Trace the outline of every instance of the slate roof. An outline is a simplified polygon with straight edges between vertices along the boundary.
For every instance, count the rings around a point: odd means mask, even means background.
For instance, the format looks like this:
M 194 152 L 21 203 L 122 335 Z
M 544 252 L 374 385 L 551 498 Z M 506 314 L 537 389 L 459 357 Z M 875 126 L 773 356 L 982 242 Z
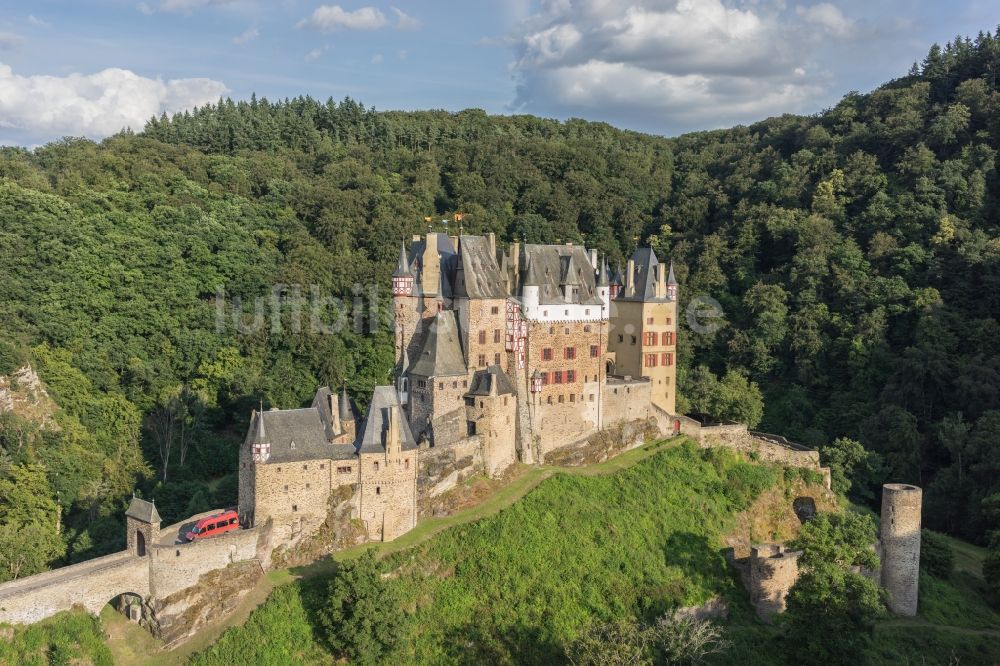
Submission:
M 274 410 L 261 413 L 270 449 L 268 464 L 323 459 L 346 459 L 353 456 L 354 448 L 351 444 L 330 444 L 327 437 L 327 431 L 318 409 L 312 407 L 299 409 Z
M 453 286 L 453 277 L 457 269 L 458 258 L 450 237 L 446 234 L 438 232 L 435 236 L 441 271 L 441 275 L 438 285 L 431 286 L 432 291 L 423 292 L 420 279 L 415 282 L 415 293 L 419 295 L 435 295 L 440 294 L 448 298 L 454 297 Z M 409 270 L 415 275 L 423 268 L 421 264 L 427 241 L 425 236 L 418 240 L 413 242 L 410 248 L 408 266 Z
M 358 454 L 365 453 L 380 453 L 385 451 L 384 445 L 389 418 L 388 414 L 389 410 L 396 410 L 395 424 L 399 429 L 401 448 L 406 451 L 416 449 L 417 445 L 408 424 L 394 388 L 390 386 L 377 386 L 374 390 L 363 430 L 354 448 Z
M 503 299 L 508 296 L 500 270 L 487 237 L 463 235 L 460 239 L 460 249 L 456 280 L 454 282 L 456 295 L 472 298 L 495 299 Z
M 606 258 L 602 260 L 600 270 L 597 280 L 597 286 L 609 286 L 609 273 Z
M 334 395 L 328 387 L 321 387 L 316 393 L 311 406 L 318 410 L 328 438 L 332 438 L 340 433 L 334 431 L 333 427 L 334 415 L 332 414 L 330 397 Z M 339 412 L 337 417 L 339 420 Z
M 411 374 L 431 377 L 465 375 L 467 366 L 460 342 L 459 328 L 456 319 L 456 311 L 446 310 L 438 313 L 431 324 L 419 355 L 409 370 Z
M 479 370 L 473 375 L 472 383 L 467 395 L 473 395 L 486 396 L 491 395 L 491 387 L 496 386 L 496 395 L 516 394 L 515 388 L 513 383 L 509 377 L 499 365 L 490 365 L 487 369 Z
M 601 301 L 595 290 L 595 274 L 585 249 L 581 246 L 525 244 L 524 248 L 525 264 L 529 269 L 524 278 L 524 284 L 529 284 L 533 281 L 539 281 L 539 303 L 543 305 L 574 303 L 589 305 L 602 305 Z M 566 285 L 578 285 L 578 290 L 576 299 L 567 301 L 564 296 Z
M 125 515 L 144 522 L 151 523 L 159 523 L 161 520 L 154 503 L 133 496 Z
M 391 277 L 403 277 L 412 276 L 409 263 L 406 256 L 405 244 L 401 244 L 400 253 L 396 268 Z
M 632 279 L 635 286 L 634 295 L 628 295 L 624 290 L 619 297 L 619 300 L 648 302 L 653 301 L 663 301 L 667 300 L 665 296 L 661 297 L 656 297 L 656 272 L 664 269 L 651 248 L 637 248 L 633 254 L 634 272 Z
M 348 394 L 345 386 L 341 392 L 339 403 L 339 408 L 341 421 L 354 421 L 356 417 L 356 411 Z

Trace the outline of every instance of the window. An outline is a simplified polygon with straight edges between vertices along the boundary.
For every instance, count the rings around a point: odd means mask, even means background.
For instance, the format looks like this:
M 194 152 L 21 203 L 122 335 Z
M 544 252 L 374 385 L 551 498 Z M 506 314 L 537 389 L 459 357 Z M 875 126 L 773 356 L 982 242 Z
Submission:
M 337 472 L 340 473 L 350 473 L 352 468 L 349 466 L 340 466 L 338 467 L 337 468 Z
M 569 335 L 570 331 L 569 327 L 565 327 L 564 330 L 564 334 Z M 567 314 L 568 316 L 568 312 L 567 310 Z
M 569 316 L 569 311 L 568 309 L 564 311 L 564 316 Z
M 292 510 L 293 512 L 297 512 L 297 505 L 292 505 Z
M 310 489 L 311 488 L 311 484 L 310 483 L 306 483 L 306 489 Z
M 554 326 L 550 326 L 549 331 L 550 334 L 554 334 L 555 332 L 555 328 Z M 544 314 L 547 314 L 547 310 L 546 313 Z
M 500 353 L 495 353 L 494 356 L 494 364 L 499 365 L 501 360 L 501 356 Z
M 588 333 L 592 331 L 592 326 L 590 325 L 585 325 L 584 328 L 584 333 Z M 589 310 L 587 310 L 585 314 L 589 314 Z
M 590 309 L 585 309 L 585 315 L 590 315 Z
M 439 390 L 443 390 L 444 386 L 444 384 L 443 382 L 439 382 L 439 387 L 438 385 Z
M 624 337 L 623 335 L 619 335 L 618 337 L 618 341 L 619 343 L 623 343 L 624 339 Z
M 552 348 L 543 348 L 542 353 L 542 360 L 547 361 L 552 360 Z
M 664 354 L 664 365 L 668 366 L 672 366 L 674 364 L 673 357 L 674 356 L 672 352 L 668 352 Z
M 453 389 L 458 387 L 458 383 L 456 379 L 455 381 L 452 382 L 452 385 Z
M 374 470 L 377 471 L 379 470 L 379 464 L 376 460 L 374 463 Z
M 549 311 L 545 310 L 543 312 L 543 317 L 547 317 L 548 316 L 548 312 Z M 551 329 L 550 332 L 552 332 Z
M 570 394 L 569 398 L 571 403 L 575 403 L 575 394 Z
M 672 323 L 672 318 L 670 317 L 666 317 L 666 324 L 669 325 Z
M 558 370 L 553 372 L 553 384 L 561 384 L 563 381 L 563 372 Z
M 478 334 L 478 341 L 481 345 L 486 343 L 486 332 L 485 330 L 481 330 Z
M 595 398 L 595 394 L 591 393 L 593 394 L 589 394 L 589 400 L 590 402 L 594 402 Z
M 426 381 L 424 380 L 418 380 L 417 383 L 417 387 L 420 388 L 426 388 Z
M 572 360 L 576 358 L 576 351 L 575 347 L 566 347 L 564 350 L 564 359 L 568 360 Z
M 404 469 L 409 469 L 410 463 L 409 459 L 408 458 L 404 460 Z
M 549 374 L 546 372 L 542 372 L 541 374 L 540 372 L 540 377 L 542 385 L 548 385 L 549 383 Z
M 550 394 L 547 398 L 547 404 L 552 404 L 552 397 Z
M 564 401 L 564 397 L 561 393 L 558 397 L 558 403 L 563 403 Z
M 646 332 L 644 335 L 644 345 L 648 346 L 652 346 L 657 344 L 657 333 L 653 332 Z
M 670 345 L 674 344 L 674 332 L 664 332 L 662 335 L 662 345 Z
M 647 320 L 647 324 L 653 324 L 654 322 L 654 318 L 652 317 L 648 317 Z
M 500 329 L 495 329 L 493 335 L 493 342 L 498 344 L 501 340 L 501 333 Z
M 321 463 L 319 467 L 320 467 L 321 470 L 324 470 L 326 465 Z
M 599 346 L 597 345 L 591 345 L 590 348 L 590 356 L 591 358 L 595 358 L 599 356 Z
M 492 306 L 491 309 L 491 314 L 495 315 L 499 313 L 499 307 L 497 306 Z
M 303 470 L 308 470 L 308 464 L 303 464 Z
M 465 396 L 464 401 L 467 407 L 468 406 L 474 407 L 475 403 L 475 402 L 474 398 L 470 397 L 466 397 Z
M 645 367 L 657 367 L 657 354 L 645 354 Z
M 573 383 L 575 380 L 575 370 L 566 370 L 566 382 L 569 383 Z
M 437 310 L 440 311 L 438 312 L 443 311 L 443 304 L 442 302 L 438 302 L 437 305 Z
M 665 366 L 669 365 L 668 361 L 669 357 L 669 353 L 662 353 L 661 356 L 661 365 Z
M 288 492 L 288 485 L 284 485 L 283 488 L 284 491 L 287 492 Z
M 467 388 L 468 386 L 468 380 L 463 380 L 463 388 Z
M 380 495 L 380 486 L 376 486 L 375 490 L 376 494 L 376 495 Z
M 484 354 L 479 354 L 478 357 L 478 366 L 482 367 L 486 365 L 486 355 Z
M 281 467 L 279 467 L 281 466 L 277 467 L 277 472 L 281 473 Z

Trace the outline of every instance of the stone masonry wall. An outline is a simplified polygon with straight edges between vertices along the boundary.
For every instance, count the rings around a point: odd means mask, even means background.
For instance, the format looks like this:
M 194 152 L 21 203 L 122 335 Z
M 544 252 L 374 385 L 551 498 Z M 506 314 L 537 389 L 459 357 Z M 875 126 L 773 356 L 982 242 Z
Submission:
M 369 539 L 389 541 L 412 529 L 416 523 L 416 475 L 419 464 L 417 451 L 413 450 L 390 455 L 383 453 L 363 453 L 359 462 L 361 469 L 359 516 L 366 527 Z
M 298 462 L 257 464 L 254 483 L 256 494 L 255 514 L 260 517 L 268 516 L 272 518 L 276 539 L 280 542 L 316 528 L 326 518 L 326 503 L 333 488 L 357 481 L 357 461 L 311 460 Z
M 916 616 L 918 601 L 919 564 L 920 555 L 922 490 L 916 486 L 905 484 L 884 484 L 880 528 L 881 582 L 888 594 L 887 604 L 890 610 L 901 616 Z
M 496 395 L 494 396 L 470 396 L 471 404 L 466 405 L 466 419 L 476 424 L 476 433 L 482 444 L 482 456 L 486 474 L 493 477 L 499 476 L 516 461 L 516 395 Z
M 215 537 L 174 545 L 154 545 L 149 550 L 150 565 L 149 572 L 149 583 L 150 597 L 163 599 L 194 584 L 200 576 L 215 569 L 223 568 L 234 562 L 258 559 L 258 539 L 265 535 L 265 530 L 260 526 L 252 528 L 235 530 Z
M 475 475 L 485 473 L 480 438 L 476 436 L 455 443 L 449 446 L 428 448 L 420 450 L 417 480 L 417 503 L 420 516 L 430 515 L 434 499 Z
M 749 588 L 751 600 L 759 616 L 766 619 L 777 613 L 782 613 L 786 608 L 786 596 L 797 580 L 799 575 L 798 560 L 803 551 L 787 551 L 782 544 L 769 543 L 771 544 L 759 544 L 751 548 L 749 567 Z
M 499 364 L 504 370 L 508 369 L 508 353 L 506 349 L 506 299 L 462 299 L 456 300 L 466 359 L 470 367 L 481 369 L 493 364 Z M 484 333 L 483 342 L 480 342 L 479 331 Z
M 639 420 L 645 420 L 653 416 L 650 404 L 651 383 L 647 380 L 638 378 L 630 380 L 625 380 L 611 377 L 608 381 L 603 391 L 604 412 L 603 421 L 605 426 L 621 421 L 629 422 Z
M 149 596 L 150 557 L 137 557 L 125 551 L 117 553 L 20 579 L 0 584 L 0 623 L 33 623 L 77 605 L 96 615 L 104 605 L 120 594 L 130 592 L 145 598 Z

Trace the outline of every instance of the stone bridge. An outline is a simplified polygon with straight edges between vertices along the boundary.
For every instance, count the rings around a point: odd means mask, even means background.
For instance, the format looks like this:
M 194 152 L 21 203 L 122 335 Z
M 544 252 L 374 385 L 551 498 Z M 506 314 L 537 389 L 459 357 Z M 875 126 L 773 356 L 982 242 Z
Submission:
M 32 623 L 78 605 L 95 615 L 113 598 L 124 593 L 133 593 L 145 599 L 149 596 L 150 576 L 150 558 L 132 554 L 128 550 L 22 579 L 0 584 L 0 623 Z

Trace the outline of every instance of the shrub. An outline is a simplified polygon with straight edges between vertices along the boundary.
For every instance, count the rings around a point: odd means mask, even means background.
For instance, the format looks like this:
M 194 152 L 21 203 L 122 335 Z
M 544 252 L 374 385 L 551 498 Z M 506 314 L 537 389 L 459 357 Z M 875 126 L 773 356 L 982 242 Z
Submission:
M 722 638 L 722 628 L 709 620 L 686 617 L 674 612 L 674 614 L 661 616 L 652 630 L 652 639 L 667 664 L 698 664 L 703 662 L 708 656 L 726 651 L 732 643 Z
M 0 340 L 0 375 L 9 375 L 26 363 L 28 359 L 27 355 L 23 350 L 12 343 L 4 340 Z
M 920 564 L 921 569 L 936 577 L 944 579 L 950 576 L 954 568 L 954 554 L 949 541 L 945 536 L 927 529 L 921 529 Z
M 801 564 L 809 567 L 827 565 L 846 567 L 858 565 L 873 569 L 878 566 L 878 558 L 871 546 L 876 541 L 876 528 L 874 518 L 866 514 L 849 513 L 843 514 L 819 513 L 803 525 L 798 537 L 789 544 L 791 548 L 803 550 Z
M 647 653 L 651 632 L 630 618 L 621 618 L 611 622 L 597 622 L 590 625 L 566 648 L 566 655 L 573 666 L 644 666 L 652 663 Z
M 404 620 L 400 604 L 391 587 L 383 580 L 375 558 L 374 551 L 368 550 L 362 556 L 342 564 L 329 586 L 329 596 L 320 615 L 320 621 L 326 632 L 326 639 L 335 654 L 348 657 L 353 663 L 368 664 L 380 663 L 384 655 L 392 649 L 403 636 Z

